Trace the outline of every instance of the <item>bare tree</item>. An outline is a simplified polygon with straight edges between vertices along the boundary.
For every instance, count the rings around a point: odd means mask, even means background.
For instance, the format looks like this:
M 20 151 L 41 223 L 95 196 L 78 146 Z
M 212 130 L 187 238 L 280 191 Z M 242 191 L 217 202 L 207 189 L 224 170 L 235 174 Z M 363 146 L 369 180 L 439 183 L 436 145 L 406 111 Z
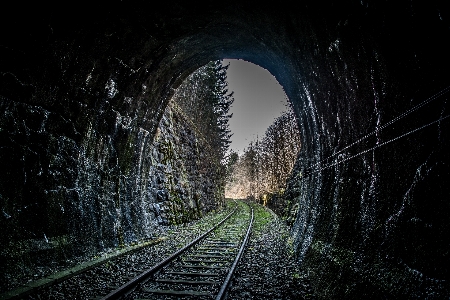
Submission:
M 291 172 L 301 146 L 300 141 L 300 136 L 295 115 L 289 106 L 289 109 L 280 116 L 267 129 L 264 136 L 261 141 L 258 138 L 255 142 L 251 142 L 249 146 L 240 157 L 236 161 L 232 174 L 227 182 L 226 189 L 228 197 L 260 199 L 264 203 L 274 194 L 282 194 L 285 188 L 287 179 Z

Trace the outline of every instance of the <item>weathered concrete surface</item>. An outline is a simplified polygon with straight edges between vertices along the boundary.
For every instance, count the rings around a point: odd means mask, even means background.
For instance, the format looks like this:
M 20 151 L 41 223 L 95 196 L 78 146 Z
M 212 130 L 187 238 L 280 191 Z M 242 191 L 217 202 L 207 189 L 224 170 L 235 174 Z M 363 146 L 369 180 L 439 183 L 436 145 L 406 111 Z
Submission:
M 382 126 L 449 85 L 449 11 L 438 1 L 402 1 L 395 4 L 381 1 L 302 1 L 296 5 L 268 4 L 221 3 L 198 6 L 165 1 L 160 7 L 112 5 L 99 9 L 74 8 L 69 16 L 65 9 L 56 7 L 22 8 L 3 19 L 1 81 L 1 170 L 2 240 L 14 243 L 46 233 L 50 236 L 63 236 L 70 233 L 85 236 L 116 226 L 113 218 L 88 228 L 81 226 L 87 217 L 99 215 L 101 202 L 109 212 L 119 205 L 124 211 L 133 210 L 139 175 L 137 148 L 143 139 L 151 141 L 172 92 L 189 73 L 211 60 L 221 58 L 242 58 L 265 67 L 277 77 L 294 106 L 302 133 L 302 150 L 287 193 L 298 212 L 293 228 L 299 262 L 310 271 L 317 292 L 326 298 L 391 297 L 401 296 L 441 298 L 449 294 L 449 192 L 449 118 L 387 144 L 384 143 L 447 115 L 446 94 L 387 127 Z M 376 132 L 365 140 L 326 161 L 329 156 L 371 132 Z M 109 190 L 112 197 L 98 202 L 99 190 Z M 73 215 L 69 221 L 62 214 Z

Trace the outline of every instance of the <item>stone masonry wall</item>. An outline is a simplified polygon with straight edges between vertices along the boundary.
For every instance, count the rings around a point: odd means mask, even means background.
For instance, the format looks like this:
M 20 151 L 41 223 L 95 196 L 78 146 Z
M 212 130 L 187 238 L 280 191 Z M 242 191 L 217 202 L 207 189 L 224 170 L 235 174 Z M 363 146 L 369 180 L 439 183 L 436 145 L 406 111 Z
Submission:
M 132 118 L 110 111 L 115 114 L 113 131 L 103 135 L 96 125 L 88 124 L 84 138 L 80 139 L 81 135 L 73 124 L 69 124 L 63 117 L 40 106 L 11 101 L 1 98 L 0 105 L 2 116 L 0 126 L 0 135 L 12 143 L 3 143 L 0 155 L 4 170 L 15 170 L 9 176 L 11 182 L 5 182 L 20 198 L 14 198 L 6 193 L 0 193 L 2 216 L 2 246 L 0 257 L 5 268 L 2 273 L 1 290 L 7 290 L 17 279 L 33 277 L 38 278 L 52 268 L 97 254 L 102 251 L 153 237 L 154 231 L 158 226 L 184 222 L 196 218 L 220 205 L 221 197 L 217 182 L 219 169 L 204 159 L 206 142 L 199 137 L 192 124 L 173 103 L 167 106 L 154 137 L 146 129 L 139 127 L 137 131 L 130 126 L 133 122 Z M 120 155 L 117 148 L 126 148 Z M 14 166 L 4 166 L 18 162 L 22 162 Z

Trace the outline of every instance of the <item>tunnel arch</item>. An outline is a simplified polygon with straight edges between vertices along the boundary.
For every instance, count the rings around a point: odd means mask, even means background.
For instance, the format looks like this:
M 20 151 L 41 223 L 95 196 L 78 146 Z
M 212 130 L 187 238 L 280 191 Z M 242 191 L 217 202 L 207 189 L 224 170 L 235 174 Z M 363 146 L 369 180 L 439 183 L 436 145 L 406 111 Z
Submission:
M 314 109 L 306 103 L 298 85 L 294 81 L 302 76 L 300 75 L 292 76 L 292 74 L 302 74 L 302 68 L 286 55 L 285 49 L 281 49 L 278 45 L 284 42 L 285 37 L 280 37 L 280 40 L 274 39 L 272 35 L 264 37 L 264 29 L 259 32 L 259 37 L 254 33 L 250 31 L 248 25 L 237 19 L 222 23 L 207 26 L 190 36 L 182 38 L 165 47 L 171 50 L 164 53 L 164 57 L 159 65 L 172 75 L 168 75 L 170 87 L 170 91 L 175 90 L 187 76 L 200 67 L 213 60 L 228 59 L 243 59 L 259 66 L 269 71 L 277 80 L 283 88 L 296 113 L 302 121 L 302 128 L 315 127 L 311 124 L 316 123 Z M 309 154 L 314 153 L 321 153 L 317 143 L 312 142 L 305 146 Z M 165 94 L 159 96 L 163 104 L 168 102 L 172 94 L 165 91 Z M 313 129 L 302 132 L 306 136 L 314 136 Z M 264 19 L 256 15 L 257 20 L 263 28 Z M 178 63 L 173 63 L 175 57 Z M 316 155 L 317 159 L 321 155 Z
M 7 61 L 2 61 L 1 93 L 2 129 L 2 208 L 8 217 L 2 218 L 2 228 L 12 229 L 10 220 L 23 218 L 12 207 L 40 204 L 37 214 L 60 220 L 58 207 L 62 203 L 76 213 L 76 205 L 88 207 L 93 215 L 100 213 L 98 198 L 109 197 L 128 207 L 140 190 L 132 185 L 140 175 L 135 167 L 137 143 L 154 134 L 164 108 L 177 86 L 194 70 L 209 61 L 222 58 L 241 58 L 266 68 L 274 75 L 283 87 L 297 114 L 304 144 L 286 196 L 297 203 L 296 220 L 292 230 L 300 263 L 311 272 L 316 289 L 324 297 L 383 295 L 423 297 L 448 294 L 449 264 L 447 245 L 450 228 L 446 223 L 449 207 L 444 200 L 450 194 L 445 179 L 448 174 L 448 124 L 443 120 L 437 128 L 431 126 L 393 146 L 383 147 L 342 164 L 311 173 L 308 169 L 435 94 L 437 100 L 417 118 L 406 118 L 391 131 L 385 130 L 376 137 L 386 141 L 437 119 L 446 112 L 445 102 L 450 50 L 444 38 L 434 39 L 429 31 L 446 38 L 449 34 L 448 12 L 439 4 L 419 2 L 391 7 L 389 3 L 368 1 L 336 3 L 305 1 L 298 7 L 231 3 L 227 8 L 214 3 L 207 6 L 189 6 L 169 1 L 149 12 L 138 6 L 112 5 L 101 11 L 78 12 L 74 17 L 66 16 L 63 9 L 46 7 L 23 22 L 23 14 L 12 14 L 3 28 L 14 25 L 17 31 L 6 32 L 2 45 Z M 69 226 L 84 236 L 113 225 L 113 221 L 96 225 L 95 230 L 82 231 L 83 214 L 75 214 L 78 219 Z M 358 144 L 355 150 L 343 153 L 343 160 L 377 144 L 377 139 Z M 2 240 L 18 241 L 28 234 L 3 231 Z M 24 223 L 27 227 L 44 227 L 49 224 Z M 115 188 L 98 196 L 108 183 Z
M 287 96 L 293 107 L 298 120 L 303 142 L 301 151 L 302 161 L 299 165 L 304 174 L 311 165 L 318 164 L 322 158 L 320 142 L 317 138 L 319 130 L 316 112 L 312 100 L 302 94 L 299 85 L 294 83 L 292 74 L 302 74 L 301 66 L 289 61 L 288 57 L 282 58 L 283 52 L 277 45 L 283 42 L 282 38 L 278 41 L 271 36 L 267 38 L 257 38 L 253 32 L 249 32 L 247 24 L 238 24 L 226 23 L 212 26 L 202 30 L 194 35 L 180 40 L 171 45 L 171 50 L 183 48 L 182 55 L 171 52 L 166 57 L 176 57 L 181 61 L 179 67 L 175 67 L 176 80 L 170 80 L 174 83 L 173 90 L 190 74 L 199 67 L 213 60 L 228 58 L 229 59 L 243 59 L 266 69 L 276 78 L 285 91 Z M 302 246 L 298 252 L 302 259 L 311 243 L 306 233 L 313 234 L 314 223 L 317 221 L 313 219 L 308 228 L 300 233 L 296 234 L 297 244 Z M 314 190 L 318 192 L 321 188 L 321 174 L 317 174 L 308 185 L 315 186 Z M 319 206 L 320 192 L 313 193 L 312 200 L 306 200 L 308 206 Z M 302 218 L 297 218 L 296 227 L 311 218 L 307 212 Z M 186 53 L 196 53 L 186 58 L 182 56 Z M 164 103 L 168 102 L 172 95 L 168 95 Z

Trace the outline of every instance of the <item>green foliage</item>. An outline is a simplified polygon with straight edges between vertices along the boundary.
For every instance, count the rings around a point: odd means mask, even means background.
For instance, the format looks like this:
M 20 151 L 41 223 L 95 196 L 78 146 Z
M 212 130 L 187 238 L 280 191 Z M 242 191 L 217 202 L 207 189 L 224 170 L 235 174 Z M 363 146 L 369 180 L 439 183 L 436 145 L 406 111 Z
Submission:
M 231 182 L 233 179 L 233 174 L 235 171 L 236 166 L 239 160 L 239 154 L 233 151 L 231 151 L 229 155 L 225 158 L 226 174 L 226 180 L 227 182 Z
M 261 205 L 253 204 L 251 205 L 254 211 L 254 230 L 258 232 L 258 231 L 262 230 L 263 227 L 271 221 L 273 217 L 269 210 Z

